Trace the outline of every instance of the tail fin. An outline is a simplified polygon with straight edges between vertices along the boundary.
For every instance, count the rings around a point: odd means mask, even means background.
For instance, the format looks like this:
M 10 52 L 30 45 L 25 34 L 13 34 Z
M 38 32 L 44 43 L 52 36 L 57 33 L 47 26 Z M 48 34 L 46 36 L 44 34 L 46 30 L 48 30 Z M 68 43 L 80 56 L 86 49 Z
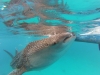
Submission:
M 4 50 L 13 60 L 14 57 L 11 53 L 6 50 Z

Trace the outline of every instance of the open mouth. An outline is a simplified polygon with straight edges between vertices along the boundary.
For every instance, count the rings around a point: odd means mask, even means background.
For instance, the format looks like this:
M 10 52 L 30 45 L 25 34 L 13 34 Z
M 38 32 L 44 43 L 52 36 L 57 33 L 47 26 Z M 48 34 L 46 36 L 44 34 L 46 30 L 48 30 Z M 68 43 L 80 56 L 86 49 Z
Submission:
M 66 37 L 63 41 L 64 43 L 68 41 L 67 40 L 75 36 L 75 33 L 71 33 L 70 35 L 66 36 Z
M 64 43 L 72 36 L 67 36 L 63 41 Z

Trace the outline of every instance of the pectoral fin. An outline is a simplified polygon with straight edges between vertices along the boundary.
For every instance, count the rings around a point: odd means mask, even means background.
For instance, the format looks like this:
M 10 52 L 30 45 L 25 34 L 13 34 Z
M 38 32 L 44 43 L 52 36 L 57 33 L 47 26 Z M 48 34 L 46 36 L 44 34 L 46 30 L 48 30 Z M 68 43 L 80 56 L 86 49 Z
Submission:
M 11 53 L 6 50 L 4 50 L 13 60 L 14 57 Z
M 21 69 L 16 69 L 9 73 L 8 75 L 22 75 L 25 71 L 26 73 L 26 69 L 24 68 L 19 68 Z

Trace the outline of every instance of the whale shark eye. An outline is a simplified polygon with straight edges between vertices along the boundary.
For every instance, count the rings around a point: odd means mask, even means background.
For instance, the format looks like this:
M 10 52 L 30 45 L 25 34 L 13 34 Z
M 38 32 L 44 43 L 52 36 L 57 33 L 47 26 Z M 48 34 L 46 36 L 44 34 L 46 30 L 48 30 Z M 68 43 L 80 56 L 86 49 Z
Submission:
M 57 43 L 58 42 L 54 42 L 53 45 L 56 45 Z

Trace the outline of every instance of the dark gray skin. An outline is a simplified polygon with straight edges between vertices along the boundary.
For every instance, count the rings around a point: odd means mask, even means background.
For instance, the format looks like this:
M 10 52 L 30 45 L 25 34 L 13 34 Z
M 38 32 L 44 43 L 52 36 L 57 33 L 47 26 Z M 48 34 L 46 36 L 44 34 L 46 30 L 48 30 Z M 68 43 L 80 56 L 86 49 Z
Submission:
M 85 42 L 92 43 L 100 44 L 100 35 L 77 35 L 75 41 Z
M 66 47 L 68 47 L 73 40 L 75 39 L 75 35 L 73 33 L 69 32 L 66 32 L 64 33 L 53 35 L 48 38 L 47 38 L 33 42 L 29 43 L 24 50 L 23 50 L 15 55 L 15 57 L 13 57 L 13 59 L 11 63 L 11 65 L 14 70 L 10 73 L 7 75 L 21 75 L 25 72 L 33 70 L 37 70 L 42 69 L 50 65 L 55 62 L 55 61 L 59 59 L 59 57 L 61 57 L 66 51 L 67 50 Z
M 97 35 L 98 34 L 95 34 L 91 35 L 77 35 L 75 41 L 81 42 L 94 43 L 99 45 L 99 51 L 100 49 L 100 35 L 99 34 Z

